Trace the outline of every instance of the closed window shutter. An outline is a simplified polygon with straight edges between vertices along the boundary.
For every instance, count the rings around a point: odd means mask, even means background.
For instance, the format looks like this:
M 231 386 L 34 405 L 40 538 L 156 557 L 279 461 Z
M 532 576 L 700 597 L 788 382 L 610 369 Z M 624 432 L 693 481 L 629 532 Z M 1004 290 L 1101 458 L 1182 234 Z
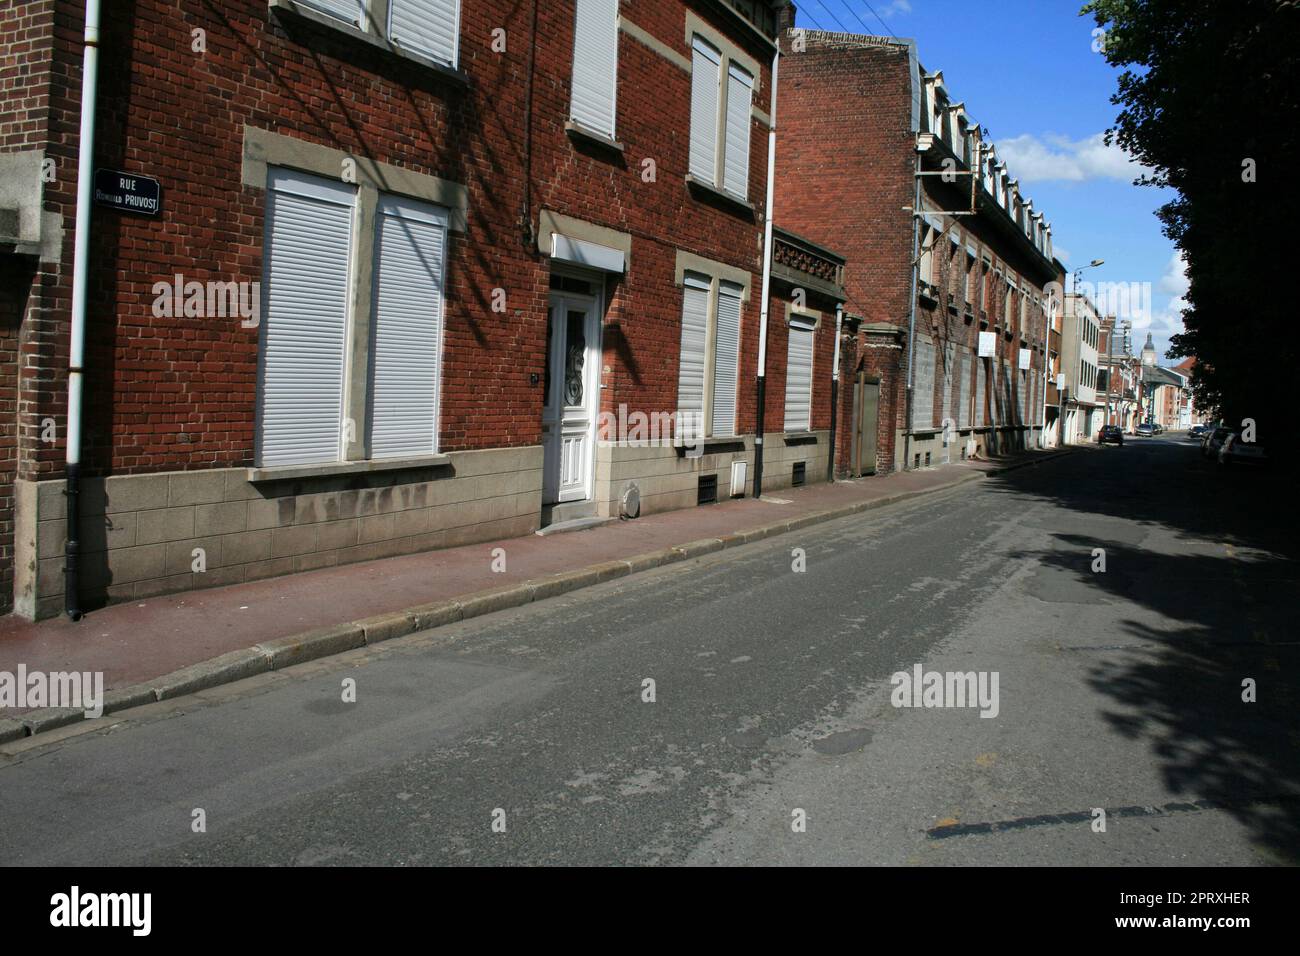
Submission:
M 397 45 L 441 63 L 455 67 L 457 60 L 459 13 L 460 0 L 390 0 L 389 37 Z
M 614 139 L 618 44 L 617 0 L 577 0 L 570 116 L 573 122 Z
M 735 434 L 736 402 L 742 286 L 722 281 L 719 287 L 714 345 L 713 390 L 711 416 L 711 435 L 716 436 L 731 436 Z
M 707 331 L 710 282 L 707 278 L 688 273 L 684 278 L 678 407 L 679 423 L 679 434 L 689 438 L 702 437 Z
M 375 303 L 372 335 L 371 454 L 375 458 L 427 455 L 437 452 L 437 419 L 444 318 L 443 278 L 447 229 L 447 214 L 437 207 L 394 197 L 383 197 L 380 202 L 376 248 Z
M 811 411 L 814 332 L 812 325 L 795 318 L 790 325 L 787 361 L 785 431 L 789 432 L 806 431 L 811 428 Z
M 747 197 L 749 172 L 751 115 L 753 80 L 749 73 L 734 65 L 729 65 L 728 76 L 726 121 L 726 137 L 724 157 L 724 188 L 729 192 L 742 198 Z
M 307 6 L 329 14 L 354 25 L 361 26 L 365 10 L 366 0 L 299 0 Z
M 343 377 L 348 308 L 349 276 L 354 190 L 342 185 L 282 171 L 273 171 L 268 179 L 264 275 L 266 306 L 260 371 L 259 464 L 267 466 L 336 461 L 340 459 Z
M 926 341 L 918 341 L 915 356 L 916 367 L 913 374 L 913 429 L 923 429 L 933 427 L 936 350 L 932 342 Z
M 690 174 L 710 184 L 717 184 L 716 160 L 720 58 L 719 52 L 697 37 L 693 45 L 690 145 Z

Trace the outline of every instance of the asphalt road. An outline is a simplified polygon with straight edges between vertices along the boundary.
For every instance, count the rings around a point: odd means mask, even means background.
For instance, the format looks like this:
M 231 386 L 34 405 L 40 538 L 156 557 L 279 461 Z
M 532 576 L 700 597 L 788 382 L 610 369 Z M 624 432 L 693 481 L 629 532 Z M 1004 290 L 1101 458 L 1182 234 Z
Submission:
M 1300 735 L 1295 718 L 1300 574 L 1285 475 L 1217 470 L 1177 436 L 1091 449 L 918 500 L 187 698 L 0 763 L 0 864 L 82 864 L 1271 864 L 1300 858 Z M 890 675 L 918 664 L 930 671 L 998 674 L 998 716 L 984 719 L 976 707 L 894 708 Z M 1241 701 L 1245 678 L 1256 681 L 1256 702 Z M 1094 808 L 1107 810 L 1105 833 L 1093 828 Z M 355 704 L 342 700 L 345 680 L 355 680 Z

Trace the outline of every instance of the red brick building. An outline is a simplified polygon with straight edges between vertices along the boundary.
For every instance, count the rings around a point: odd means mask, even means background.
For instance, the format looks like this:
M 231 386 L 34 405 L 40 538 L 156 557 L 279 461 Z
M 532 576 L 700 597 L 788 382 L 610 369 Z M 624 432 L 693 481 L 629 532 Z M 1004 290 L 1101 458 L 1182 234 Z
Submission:
M 545 523 L 680 507 L 746 487 L 754 468 L 772 70 L 779 1 L 492 0 L 121 0 L 101 22 L 93 159 L 96 198 L 88 231 L 77 596 L 87 606 L 530 532 Z M 35 0 L 0 10 L 0 363 L 0 570 L 19 614 L 42 617 L 64 608 L 69 363 L 85 3 Z M 844 262 L 815 244 L 801 268 L 773 280 L 768 321 L 764 488 L 823 477 L 828 453 L 837 279 L 808 290 L 797 282 L 842 275 Z
M 860 317 L 844 381 L 852 424 L 839 438 L 846 473 L 874 474 L 1041 444 L 1050 303 L 1063 284 L 1063 269 L 1051 254 L 1051 227 L 1023 196 L 964 105 L 950 96 L 940 73 L 930 73 L 920 64 L 913 40 L 787 28 L 780 74 L 776 208 L 785 226 L 837 250 L 846 259 L 846 309 Z

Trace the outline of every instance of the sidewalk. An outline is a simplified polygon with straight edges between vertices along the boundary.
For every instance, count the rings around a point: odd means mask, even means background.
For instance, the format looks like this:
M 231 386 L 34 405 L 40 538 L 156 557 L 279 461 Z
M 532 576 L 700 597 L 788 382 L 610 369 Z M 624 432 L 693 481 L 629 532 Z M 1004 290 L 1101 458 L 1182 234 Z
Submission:
M 888 476 L 781 490 L 762 500 L 742 499 L 611 523 L 582 531 L 511 539 L 324 569 L 220 588 L 187 592 L 90 611 L 80 623 L 61 617 L 32 624 L 12 616 L 0 619 L 0 672 L 15 673 L 20 662 L 29 671 L 103 671 L 105 691 L 118 691 L 115 709 L 207 686 L 518 604 L 788 530 L 788 521 L 812 523 L 977 479 L 985 474 L 1057 457 L 1058 449 L 988 462 L 966 462 Z M 223 655 L 235 659 L 224 678 L 210 674 L 202 681 L 174 681 L 166 694 L 148 683 Z M 493 548 L 505 550 L 506 571 L 494 572 L 491 567 Z M 265 667 L 238 653 L 257 646 Z M 416 615 L 411 610 L 445 601 Z M 9 708 L 0 717 L 21 716 Z

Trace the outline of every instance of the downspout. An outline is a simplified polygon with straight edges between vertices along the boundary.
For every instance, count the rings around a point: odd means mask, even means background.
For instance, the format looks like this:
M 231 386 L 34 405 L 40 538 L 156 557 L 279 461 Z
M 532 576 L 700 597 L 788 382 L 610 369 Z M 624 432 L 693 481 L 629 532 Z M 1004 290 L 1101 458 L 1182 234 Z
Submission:
M 1042 399 L 1040 405 L 1040 448 L 1048 448 L 1046 426 L 1046 409 L 1047 379 L 1050 372 L 1050 334 L 1054 320 L 1055 308 L 1049 297 L 1049 307 L 1042 351 L 1043 365 Z
M 913 402 L 914 390 L 912 378 L 913 369 L 917 292 L 919 269 L 919 251 L 921 187 L 921 155 L 918 150 L 915 158 L 914 181 L 912 264 L 909 292 L 909 316 L 908 349 L 906 373 L 906 392 L 903 470 L 908 470 L 910 459 L 910 443 L 913 420 Z
M 83 617 L 79 599 L 79 491 L 81 444 L 81 423 L 89 235 L 91 208 L 100 11 L 100 0 L 87 0 L 85 17 L 80 135 L 78 156 L 73 275 L 67 406 L 67 435 L 65 460 L 66 502 L 65 581 L 65 614 L 74 621 Z
M 533 232 L 531 205 L 531 178 L 533 153 L 532 145 L 533 82 L 537 32 L 538 8 L 540 0 L 534 0 L 532 7 L 532 16 L 525 97 L 524 126 L 524 176 L 521 218 L 521 233 L 525 247 L 531 255 L 536 252 L 536 237 Z
M 756 388 L 757 414 L 755 444 L 755 463 L 752 496 L 759 499 L 762 495 L 765 419 L 765 371 L 770 298 L 771 265 L 774 215 L 773 210 L 776 149 L 778 72 L 780 49 L 778 44 L 772 59 L 767 173 L 762 282 L 760 312 L 759 349 Z
M 836 306 L 836 317 L 831 388 L 831 406 L 829 447 L 827 473 L 827 482 L 835 482 L 835 464 L 838 398 L 841 356 L 841 333 L 843 314 L 843 302 L 838 302 Z

